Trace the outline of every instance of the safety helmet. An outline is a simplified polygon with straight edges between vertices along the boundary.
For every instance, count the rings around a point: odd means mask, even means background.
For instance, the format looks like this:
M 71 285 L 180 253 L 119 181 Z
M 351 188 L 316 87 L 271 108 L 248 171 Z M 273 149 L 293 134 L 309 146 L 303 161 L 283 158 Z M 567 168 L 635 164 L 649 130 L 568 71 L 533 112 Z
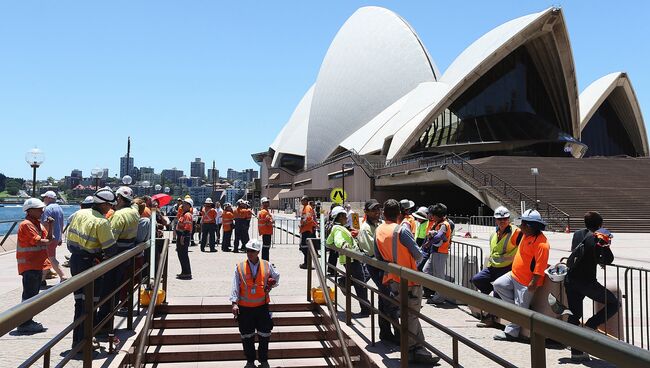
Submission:
M 407 210 L 412 208 L 415 207 L 415 203 L 412 201 L 408 199 L 403 199 L 399 202 L 400 204 L 401 211 L 402 210 Z
M 345 209 L 341 206 L 335 206 L 331 211 L 330 216 L 332 220 L 336 219 L 338 215 L 342 213 L 346 213 Z
M 568 267 L 563 263 L 559 263 L 554 266 L 549 266 L 545 271 L 545 273 L 551 281 L 556 282 L 560 282 L 564 281 L 566 275 L 567 275 L 568 271 Z
M 24 203 L 22 208 L 25 212 L 30 209 L 35 208 L 43 208 L 47 206 L 40 199 L 36 198 L 28 198 Z
M 132 201 L 134 197 L 133 196 L 133 191 L 130 187 L 124 186 L 122 186 L 117 189 L 116 194 L 121 196 L 127 200 L 130 201 Z
M 208 197 L 208 199 L 207 197 L 204 203 L 207 204 L 213 204 L 213 200 L 212 199 Z
M 412 214 L 416 219 L 425 220 L 427 220 L 428 211 L 427 207 L 421 206 L 423 207 L 419 207 L 417 211 Z
M 261 199 L 261 203 L 266 203 L 270 202 L 268 198 L 266 197 L 262 197 Z
M 262 245 L 257 239 L 252 239 L 246 244 L 245 248 L 249 250 L 252 250 L 257 252 L 261 251 Z
M 522 214 L 521 219 L 522 221 L 531 222 L 535 222 L 543 225 L 547 225 L 546 224 L 543 220 L 540 214 L 537 210 L 532 209 L 528 209 Z
M 104 187 L 95 192 L 93 196 L 93 203 L 98 204 L 104 203 L 108 203 L 112 205 L 116 205 L 116 196 L 114 192 L 108 187 Z
M 82 204 L 90 204 L 94 203 L 93 198 L 93 196 L 87 196 L 87 198 L 86 196 L 82 202 Z
M 503 206 L 498 206 L 494 211 L 494 218 L 497 219 L 509 218 L 510 217 L 510 213 L 508 209 L 507 208 Z
M 191 197 L 185 197 L 183 201 L 184 203 L 188 203 L 192 208 L 193 206 L 193 201 Z

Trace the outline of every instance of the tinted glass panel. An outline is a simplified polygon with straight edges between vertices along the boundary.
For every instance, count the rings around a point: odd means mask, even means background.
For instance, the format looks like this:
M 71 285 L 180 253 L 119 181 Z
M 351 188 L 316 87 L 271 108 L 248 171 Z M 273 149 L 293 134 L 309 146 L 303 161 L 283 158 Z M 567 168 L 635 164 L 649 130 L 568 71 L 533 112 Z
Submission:
M 628 155 L 633 157 L 638 156 L 638 154 L 623 124 L 607 99 L 596 112 L 589 121 L 582 132 L 581 137 L 582 142 L 589 146 L 585 156 L 603 156 Z

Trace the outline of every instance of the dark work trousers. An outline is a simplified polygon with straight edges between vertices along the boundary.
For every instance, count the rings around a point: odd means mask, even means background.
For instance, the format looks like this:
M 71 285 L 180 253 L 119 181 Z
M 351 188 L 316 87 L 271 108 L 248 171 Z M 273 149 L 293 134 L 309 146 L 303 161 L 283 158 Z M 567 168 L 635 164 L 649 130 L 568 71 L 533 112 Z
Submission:
M 372 266 L 368 265 L 367 267 L 371 278 L 377 287 L 380 293 L 378 296 L 378 310 L 391 318 L 396 319 L 398 308 L 389 301 L 390 297 L 390 288 L 386 285 L 383 284 L 383 271 Z M 399 330 L 396 326 L 394 329 L 395 331 L 394 335 L 391 331 L 391 322 L 381 316 L 379 316 L 380 339 L 389 337 L 393 335 L 399 336 Z
M 241 248 L 244 249 L 246 244 L 248 240 L 248 234 L 246 226 L 246 220 L 242 219 L 236 219 L 234 228 L 235 235 L 233 248 L 233 252 L 238 252 L 241 242 Z
M 74 276 L 81 273 L 99 263 L 98 258 L 91 254 L 72 253 L 69 262 L 71 275 Z M 78 319 L 85 313 L 84 309 L 85 297 L 82 289 L 74 290 L 74 320 Z M 99 301 L 99 297 L 102 293 L 102 286 L 104 275 L 94 280 L 93 289 L 94 296 L 93 300 L 95 305 Z M 72 347 L 73 347 L 84 339 L 83 326 L 83 322 L 73 330 L 73 336 Z M 98 321 L 93 307 L 93 311 L 88 311 L 92 316 L 94 324 L 95 326 Z
M 221 232 L 222 224 L 220 223 L 218 224 L 216 224 L 215 229 L 216 240 L 216 244 L 220 244 L 221 240 Z
M 131 268 L 132 260 L 128 260 L 109 271 L 104 275 L 100 300 L 105 298 L 124 282 L 129 269 Z M 97 315 L 98 324 L 109 315 L 111 311 L 120 301 L 121 292 L 117 292 L 110 299 L 100 306 Z M 107 333 L 113 331 L 113 317 L 102 327 L 101 331 Z M 119 247 L 116 256 L 130 249 L 129 247 Z M 127 304 L 126 307 L 130 307 Z
M 265 234 L 263 235 L 262 236 L 262 246 L 263 244 L 262 251 L 262 259 L 268 261 L 269 261 L 270 252 L 271 244 L 271 239 L 272 235 L 270 234 Z
M 255 343 L 255 336 L 257 333 L 259 342 L 257 359 L 261 362 L 268 362 L 268 347 L 272 329 L 273 329 L 273 322 L 269 310 L 268 303 L 258 307 L 249 307 L 239 306 L 239 315 L 237 319 L 242 341 L 243 347 L 247 362 L 254 363 L 256 358 Z
M 231 244 L 232 230 L 229 231 L 225 231 L 224 229 L 223 236 L 223 240 L 222 245 L 221 247 L 223 251 L 227 251 L 227 252 L 231 251 L 230 246 L 231 248 Z
M 180 265 L 181 265 L 181 274 L 186 275 L 191 275 L 191 270 L 190 261 L 188 253 L 188 248 L 190 243 L 191 233 L 189 232 L 177 231 L 177 242 L 176 249 Z
M 472 277 L 471 281 L 481 293 L 485 294 L 489 294 L 493 291 L 493 287 L 492 283 L 498 278 L 511 270 L 511 265 L 503 267 L 487 267 L 480 271 Z M 498 293 L 494 293 L 495 297 L 500 299 Z
M 40 287 L 43 273 L 41 270 L 28 270 L 21 273 L 22 279 L 22 288 L 23 286 L 22 296 L 21 300 L 24 301 L 39 294 Z M 32 323 L 33 321 L 30 317 L 30 319 L 26 321 L 19 326 L 23 327 Z
M 204 251 L 206 243 L 209 241 L 209 246 L 211 251 L 216 251 L 215 244 L 215 238 L 216 224 L 212 223 L 204 223 L 201 228 L 201 232 L 200 247 L 201 251 Z
M 307 231 L 301 233 L 301 238 L 299 246 L 300 251 L 303 253 L 303 264 L 307 264 L 307 256 L 309 252 L 308 248 L 307 239 L 314 238 L 315 238 L 315 236 L 313 232 Z M 315 259 L 314 262 L 316 262 Z
M 190 246 L 196 246 L 195 240 L 194 237 L 195 234 L 198 227 L 199 228 L 200 226 L 201 225 L 193 221 L 192 223 L 192 227 L 190 239 L 191 241 Z
M 364 283 L 369 280 L 369 276 L 366 267 L 366 265 L 358 261 L 354 260 L 349 265 L 345 264 L 346 272 L 350 272 L 351 278 Z M 356 294 L 359 299 L 368 303 L 369 304 L 368 296 L 368 292 L 367 288 L 353 281 L 352 282 L 352 286 L 354 289 Z M 359 301 L 361 312 L 370 312 L 369 307 L 363 304 Z M 339 282 L 341 287 L 345 288 L 345 278 L 339 278 Z
M 328 254 L 328 259 L 327 257 L 328 264 L 332 266 L 334 269 L 328 267 L 327 272 L 331 274 L 331 275 L 335 275 L 337 274 L 335 270 L 338 260 L 339 254 L 337 251 L 327 248 L 326 247 Z
M 590 282 L 574 281 L 566 281 L 565 285 L 569 308 L 573 314 L 568 318 L 568 322 L 575 325 L 579 325 L 583 314 L 583 299 L 587 297 L 597 302 L 606 305 L 584 323 L 585 326 L 594 330 L 618 312 L 619 306 L 619 302 L 616 296 L 595 280 Z M 581 350 L 571 349 L 572 354 L 580 354 Z

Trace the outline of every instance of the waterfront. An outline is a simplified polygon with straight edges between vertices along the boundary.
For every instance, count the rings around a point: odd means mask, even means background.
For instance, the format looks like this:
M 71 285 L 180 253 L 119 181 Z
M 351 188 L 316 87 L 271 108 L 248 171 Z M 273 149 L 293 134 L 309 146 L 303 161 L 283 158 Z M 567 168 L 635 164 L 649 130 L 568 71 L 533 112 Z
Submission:
M 24 219 L 25 215 L 22 209 L 22 205 L 16 205 L 6 205 L 0 208 L 0 221 L 19 220 Z M 79 209 L 79 205 L 61 205 L 66 219 L 73 213 Z M 11 227 L 13 223 L 10 222 L 6 223 L 0 223 L 0 235 L 4 235 Z M 13 234 L 17 233 L 18 227 L 17 225 L 12 232 Z

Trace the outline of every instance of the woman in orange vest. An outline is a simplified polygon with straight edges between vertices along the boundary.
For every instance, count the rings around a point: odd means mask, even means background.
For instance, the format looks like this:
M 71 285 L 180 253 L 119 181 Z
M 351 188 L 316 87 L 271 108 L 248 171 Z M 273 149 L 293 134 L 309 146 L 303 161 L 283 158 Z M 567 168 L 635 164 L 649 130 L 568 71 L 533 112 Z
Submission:
M 309 204 L 309 197 L 303 196 L 301 199 L 301 203 L 303 207 L 301 212 L 300 225 L 299 230 L 301 235 L 301 239 L 299 247 L 303 255 L 303 263 L 299 267 L 302 269 L 307 269 L 307 255 L 308 251 L 307 246 L 307 239 L 315 237 L 315 229 L 317 226 L 316 215 L 313 209 Z
M 429 207 L 428 212 L 430 217 L 429 226 L 427 230 L 427 238 L 423 246 L 423 250 L 429 253 L 429 257 L 422 270 L 424 272 L 441 279 L 445 279 L 446 267 L 451 239 L 452 234 L 451 227 L 447 219 L 447 207 L 441 202 Z M 438 293 L 435 293 L 427 299 L 427 304 L 440 304 L 444 303 L 446 299 Z
M 47 245 L 52 241 L 52 233 L 51 229 L 54 219 L 48 216 L 46 226 L 44 226 L 39 222 L 44 211 L 45 205 L 42 201 L 36 198 L 28 198 L 23 205 L 23 209 L 26 213 L 26 216 L 19 226 L 18 232 L 16 254 L 18 272 L 22 277 L 23 292 L 22 293 L 22 302 L 39 294 L 42 277 L 42 272 L 44 261 L 48 258 L 47 253 Z M 38 333 L 46 330 L 41 323 L 36 322 L 31 318 L 17 327 L 18 332 Z
M 262 197 L 261 202 L 262 208 L 258 214 L 258 231 L 262 238 L 262 259 L 268 261 L 269 261 L 269 255 L 271 244 L 271 240 L 273 232 L 273 225 L 274 221 L 269 209 L 270 202 L 267 197 Z
M 245 245 L 247 255 L 247 259 L 236 266 L 231 292 L 232 313 L 238 324 L 244 351 L 247 361 L 246 368 L 255 368 L 256 353 L 255 348 L 255 337 L 257 333 L 259 345 L 258 352 L 259 367 L 269 368 L 268 359 L 268 346 L 273 325 L 269 309 L 269 293 L 272 288 L 277 286 L 280 276 L 268 261 L 259 259 L 259 253 L 262 245 L 256 240 L 252 240 Z
M 191 268 L 188 252 L 192 232 L 193 222 L 191 210 L 194 201 L 190 198 L 185 198 L 182 205 L 183 211 L 182 215 L 178 217 L 178 221 L 176 229 L 177 235 L 177 244 L 176 248 L 180 264 L 181 264 L 181 273 L 177 275 L 177 279 L 188 280 L 192 279 Z
M 200 251 L 205 252 L 206 243 L 209 239 L 210 252 L 216 252 L 215 244 L 216 230 L 216 221 L 217 213 L 214 208 L 214 204 L 211 198 L 207 198 L 202 209 L 200 213 L 201 223 L 201 228 Z
M 222 251 L 226 252 L 230 252 L 231 240 L 233 228 L 234 214 L 233 215 L 232 205 L 229 203 L 224 203 L 224 211 L 222 215 L 223 240 L 222 245 Z

